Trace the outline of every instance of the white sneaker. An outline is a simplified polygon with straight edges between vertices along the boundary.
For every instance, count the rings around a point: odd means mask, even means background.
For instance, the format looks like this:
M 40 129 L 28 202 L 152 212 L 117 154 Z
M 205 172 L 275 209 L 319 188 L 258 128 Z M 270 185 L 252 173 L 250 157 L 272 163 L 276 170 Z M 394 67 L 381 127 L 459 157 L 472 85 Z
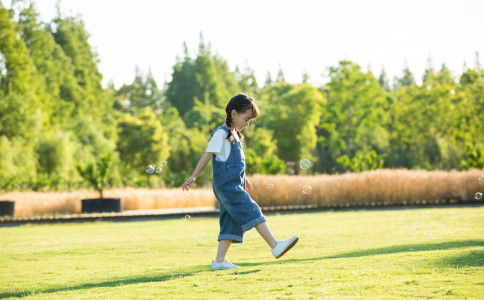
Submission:
M 272 253 L 276 259 L 281 257 L 297 243 L 299 239 L 297 235 L 296 235 L 287 240 L 282 241 L 278 241 L 277 246 L 272 249 Z
M 212 261 L 211 268 L 211 270 L 221 270 L 237 268 L 240 266 L 231 263 L 226 260 L 222 261 L 224 262 L 220 262 Z

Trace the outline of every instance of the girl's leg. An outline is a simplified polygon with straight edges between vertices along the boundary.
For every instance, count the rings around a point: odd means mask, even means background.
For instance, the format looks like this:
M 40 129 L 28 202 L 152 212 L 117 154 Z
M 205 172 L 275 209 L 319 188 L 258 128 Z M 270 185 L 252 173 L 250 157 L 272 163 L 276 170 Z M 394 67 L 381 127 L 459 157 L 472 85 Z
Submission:
M 216 260 L 214 261 L 219 262 L 220 262 L 224 261 L 225 257 L 225 256 L 232 241 L 230 240 L 220 240 L 217 252 Z
M 264 222 L 257 225 L 256 224 L 256 229 L 260 235 L 261 235 L 271 248 L 272 249 L 277 246 L 277 241 L 272 234 L 268 226 L 267 227 L 267 222 Z

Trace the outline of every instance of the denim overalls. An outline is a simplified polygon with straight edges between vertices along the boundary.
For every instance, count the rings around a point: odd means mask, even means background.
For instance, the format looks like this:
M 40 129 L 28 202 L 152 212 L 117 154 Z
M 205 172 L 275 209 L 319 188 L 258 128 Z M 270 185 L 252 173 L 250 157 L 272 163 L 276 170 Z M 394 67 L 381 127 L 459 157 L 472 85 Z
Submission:
M 266 221 L 266 219 L 257 203 L 252 199 L 246 191 L 245 160 L 241 142 L 234 141 L 230 142 L 231 146 L 230 154 L 225 162 L 216 160 L 214 155 L 212 159 L 213 176 L 212 183 L 214 193 L 220 205 L 220 232 L 218 237 L 218 241 L 226 239 L 231 240 L 235 243 L 243 243 L 243 233 L 249 230 L 257 225 Z M 221 126 L 214 131 L 220 128 L 224 129 L 228 134 L 229 130 L 226 126 Z

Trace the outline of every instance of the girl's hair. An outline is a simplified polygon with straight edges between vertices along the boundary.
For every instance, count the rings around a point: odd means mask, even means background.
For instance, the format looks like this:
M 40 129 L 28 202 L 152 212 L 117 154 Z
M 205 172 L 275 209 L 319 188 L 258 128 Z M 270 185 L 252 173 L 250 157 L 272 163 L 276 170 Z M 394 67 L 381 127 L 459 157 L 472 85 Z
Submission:
M 231 113 L 234 108 L 238 113 L 244 113 L 251 108 L 252 112 L 252 116 L 251 119 L 255 119 L 261 114 L 256 104 L 254 99 L 243 93 L 239 93 L 231 98 L 228 103 L 226 107 L 226 123 L 229 128 L 231 127 L 232 123 Z M 228 141 L 233 141 L 234 138 L 230 130 L 226 138 L 230 140 Z M 241 142 L 244 138 L 244 135 L 236 129 L 238 135 Z

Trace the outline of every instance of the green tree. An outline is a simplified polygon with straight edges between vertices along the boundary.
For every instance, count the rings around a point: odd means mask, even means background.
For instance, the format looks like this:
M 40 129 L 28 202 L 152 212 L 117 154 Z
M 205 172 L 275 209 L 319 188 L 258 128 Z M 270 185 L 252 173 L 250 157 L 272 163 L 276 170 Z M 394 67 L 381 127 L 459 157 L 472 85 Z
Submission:
M 246 138 L 244 141 L 247 146 L 244 150 L 245 153 L 247 174 L 277 174 L 286 172 L 286 163 L 277 156 L 277 146 L 274 141 L 273 132 L 267 129 L 258 127 L 249 127 L 244 134 Z
M 191 60 L 185 45 L 185 57 L 183 61 L 177 61 L 174 67 L 172 75 L 172 79 L 168 84 L 166 91 L 166 98 L 169 103 L 177 109 L 189 128 L 193 127 L 197 121 L 189 111 L 195 106 L 195 100 L 203 102 L 208 101 L 216 107 L 224 109 L 230 97 L 239 92 L 240 88 L 236 80 L 234 73 L 229 71 L 227 62 L 219 56 L 212 54 L 209 44 L 205 44 L 201 35 L 197 57 Z M 216 122 L 222 121 L 217 118 Z M 210 123 L 215 123 L 213 119 Z
M 338 158 L 337 162 L 347 169 L 356 172 L 360 172 L 368 170 L 375 170 L 383 167 L 384 161 L 386 154 L 379 155 L 373 150 L 366 153 L 362 151 L 357 151 L 355 155 L 352 159 L 349 159 L 348 156 L 344 155 Z
M 309 84 L 289 85 L 283 82 L 279 82 L 274 87 L 276 94 L 269 92 L 268 94 L 270 101 L 266 106 L 262 119 L 266 128 L 272 131 L 276 140 L 278 157 L 285 161 L 294 168 L 295 174 L 298 174 L 298 166 L 297 161 L 308 157 L 312 159 L 311 153 L 316 144 L 316 125 L 320 122 L 320 117 L 325 100 L 322 94 L 315 88 Z
M 245 72 L 241 72 L 237 66 L 234 73 L 236 81 L 238 84 L 240 91 L 252 96 L 256 98 L 258 98 L 260 94 L 260 89 L 257 83 L 257 81 L 254 70 L 247 66 L 244 71 Z
M 363 73 L 359 66 L 349 61 L 341 61 L 337 67 L 330 67 L 329 72 L 330 81 L 325 87 L 328 99 L 318 130 L 318 154 L 324 159 L 317 167 L 326 172 L 343 171 L 336 159 L 341 156 L 353 157 L 358 150 L 366 152 L 373 150 L 383 154 L 388 146 L 388 133 L 385 127 L 387 117 L 386 108 L 386 92 L 380 85 L 377 79 L 369 72 Z
M 152 109 L 147 107 L 142 109 L 138 117 L 129 114 L 125 114 L 119 124 L 119 139 L 117 143 L 117 149 L 119 153 L 122 167 L 122 173 L 126 176 L 140 179 L 147 165 L 152 164 L 158 164 L 162 161 L 167 159 L 170 152 L 168 145 L 168 134 L 163 128 Z M 130 179 L 126 177 L 125 182 Z
M 77 165 L 77 169 L 79 173 L 92 187 L 98 191 L 101 199 L 103 199 L 103 191 L 105 188 L 107 182 L 106 180 L 108 171 L 111 165 L 111 155 L 107 155 L 102 157 L 94 163 L 90 163 L 85 166 Z
M 78 97 L 82 92 L 74 77 L 74 69 L 72 64 L 70 58 L 66 56 L 63 50 L 56 42 L 51 32 L 47 30 L 48 26 L 38 20 L 38 15 L 32 3 L 29 6 L 19 12 L 19 17 L 18 24 L 22 38 L 26 44 L 36 70 L 42 78 L 43 91 L 41 96 L 43 105 L 43 110 L 49 117 L 49 128 L 68 128 L 70 119 L 74 112 L 74 104 L 83 100 Z
M 41 83 L 40 78 L 29 55 L 27 48 L 24 41 L 18 37 L 19 33 L 12 19 L 13 12 L 6 9 L 0 4 L 0 51 L 5 67 L 1 81 L 0 92 L 0 135 L 4 135 L 10 137 L 20 136 L 26 138 L 33 136 L 39 132 L 47 120 L 47 117 L 42 110 L 42 105 L 39 97 L 42 93 Z
M 394 89 L 397 89 L 401 87 L 408 86 L 415 84 L 414 76 L 413 74 L 408 67 L 405 67 L 403 71 L 403 73 L 401 77 L 396 77 L 394 83 Z
M 378 81 L 381 87 L 387 91 L 390 91 L 390 87 L 386 73 L 383 67 L 382 66 L 381 72 L 379 76 Z
M 135 114 L 137 110 L 147 107 L 149 107 L 157 113 L 161 113 L 165 108 L 163 95 L 161 90 L 159 90 L 156 82 L 150 70 L 146 76 L 144 76 L 139 68 L 136 68 L 136 73 L 134 81 L 129 84 L 125 84 L 115 92 L 116 101 L 114 105 L 119 110 Z

